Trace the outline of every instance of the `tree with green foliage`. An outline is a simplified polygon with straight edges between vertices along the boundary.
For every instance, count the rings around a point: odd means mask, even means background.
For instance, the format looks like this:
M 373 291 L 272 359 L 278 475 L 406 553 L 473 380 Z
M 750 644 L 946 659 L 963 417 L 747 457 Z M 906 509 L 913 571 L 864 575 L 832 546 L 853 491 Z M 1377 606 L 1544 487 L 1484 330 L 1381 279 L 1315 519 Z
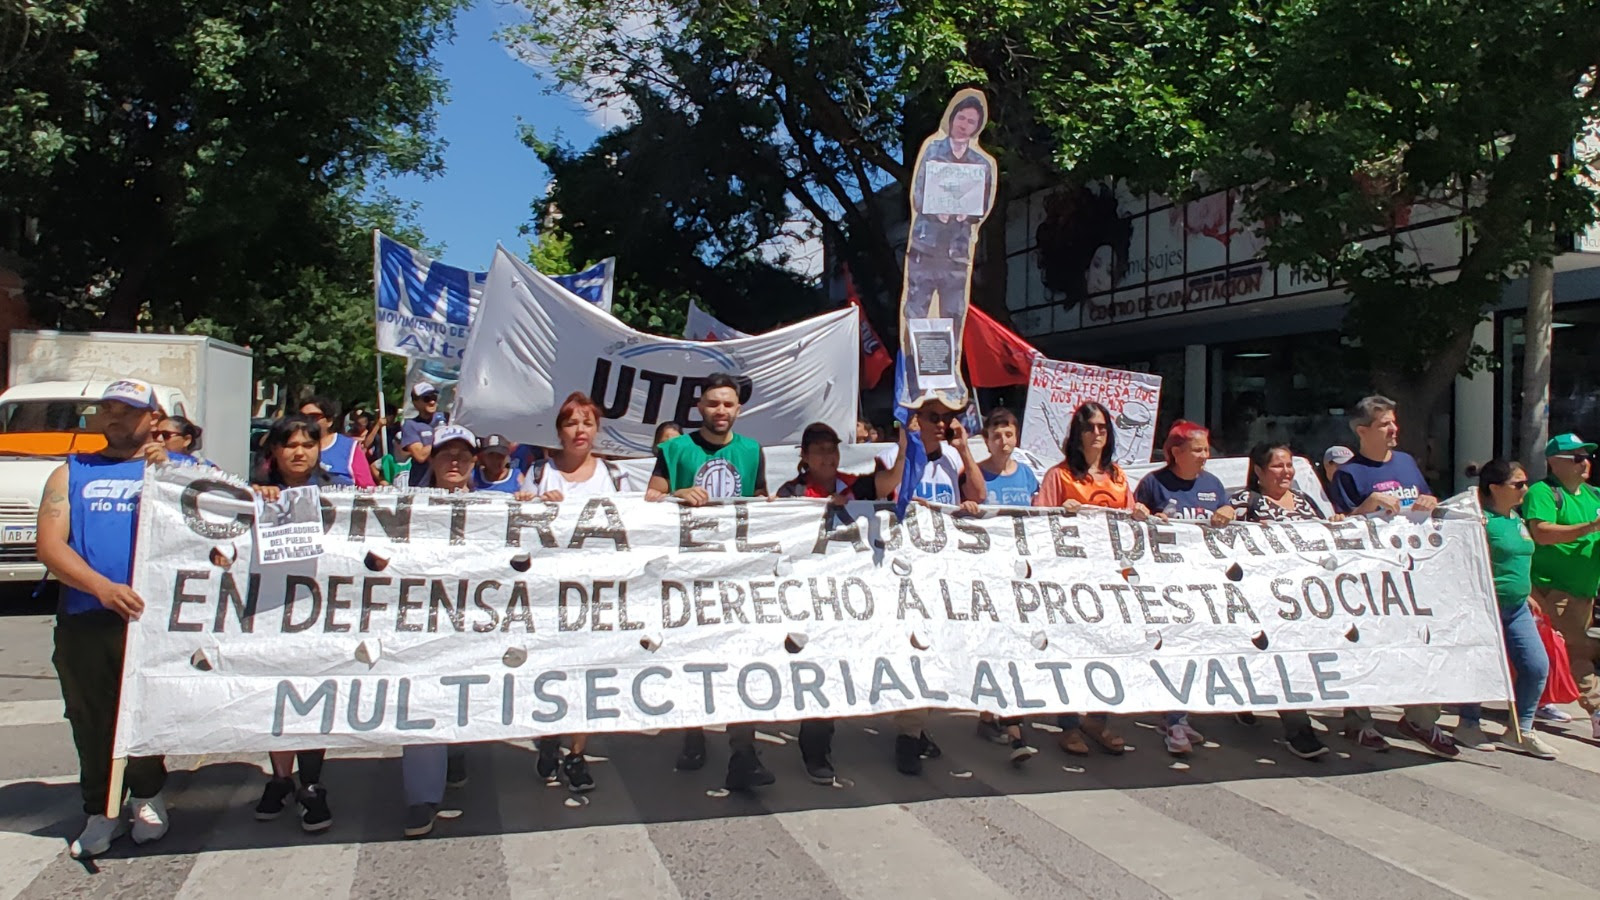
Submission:
M 30 227 L 13 231 L 10 250 L 23 261 L 31 312 L 40 323 L 59 327 L 174 330 L 203 325 L 254 347 L 264 376 L 333 391 L 356 391 L 363 360 L 349 348 L 371 346 L 370 226 L 391 225 L 401 209 L 369 189 L 384 174 L 437 172 L 442 165 L 433 120 L 445 86 L 429 56 L 465 0 L 287 0 L 267 5 L 226 0 L 131 5 L 117 0 L 28 0 L 6 15 L 0 55 L 0 208 Z M 365 382 L 371 383 L 372 359 L 365 357 Z

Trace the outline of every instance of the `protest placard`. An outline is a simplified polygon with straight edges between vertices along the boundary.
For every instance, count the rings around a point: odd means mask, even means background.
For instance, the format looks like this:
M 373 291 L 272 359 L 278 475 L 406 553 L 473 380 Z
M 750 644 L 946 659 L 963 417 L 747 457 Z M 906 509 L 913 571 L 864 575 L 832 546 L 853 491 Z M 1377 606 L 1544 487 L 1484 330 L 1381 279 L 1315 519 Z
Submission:
M 319 489 L 316 485 L 282 489 L 274 500 L 269 500 L 259 494 L 255 495 L 255 538 L 258 561 L 263 564 L 283 563 L 316 558 L 324 553 L 321 541 L 323 533 Z
M 1107 407 L 1116 430 L 1115 459 L 1120 465 L 1150 461 L 1154 441 L 1162 378 L 1153 374 L 1120 370 L 1038 357 L 1034 361 L 1024 410 L 1022 446 L 1041 460 L 1052 465 L 1063 460 L 1062 445 L 1069 432 L 1072 415 L 1083 402 L 1096 401 Z

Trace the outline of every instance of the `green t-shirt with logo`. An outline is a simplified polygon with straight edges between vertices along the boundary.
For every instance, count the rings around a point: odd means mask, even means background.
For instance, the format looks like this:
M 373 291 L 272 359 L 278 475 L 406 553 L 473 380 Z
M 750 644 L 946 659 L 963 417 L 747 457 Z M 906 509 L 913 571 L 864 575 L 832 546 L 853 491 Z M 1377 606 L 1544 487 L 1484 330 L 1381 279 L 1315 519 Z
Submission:
M 1503 516 L 1485 509 L 1485 525 L 1496 597 L 1500 606 L 1506 609 L 1515 609 L 1528 599 L 1531 589 L 1531 567 L 1535 546 L 1524 520 L 1518 515 Z
M 696 431 L 667 441 L 658 447 L 654 475 L 666 478 L 669 492 L 694 487 L 702 488 L 711 498 L 720 499 L 755 496 L 766 492 L 765 474 L 762 450 L 757 441 L 735 434 L 727 444 L 719 446 L 708 442 Z
M 1600 532 L 1561 544 L 1536 546 L 1532 562 L 1532 581 L 1535 586 L 1563 591 L 1581 598 L 1593 597 L 1600 588 L 1600 554 L 1597 550 Z M 1539 481 L 1529 486 L 1522 509 L 1522 516 L 1527 520 L 1559 525 L 1574 525 L 1592 523 L 1600 513 L 1600 494 L 1586 484 L 1575 494 L 1547 481 Z M 1558 509 L 1554 490 L 1561 490 L 1563 495 Z
M 402 462 L 396 460 L 394 454 L 386 454 L 379 459 L 379 471 L 383 483 L 391 485 L 400 484 L 400 476 L 409 472 L 412 466 L 412 461 L 409 457 Z

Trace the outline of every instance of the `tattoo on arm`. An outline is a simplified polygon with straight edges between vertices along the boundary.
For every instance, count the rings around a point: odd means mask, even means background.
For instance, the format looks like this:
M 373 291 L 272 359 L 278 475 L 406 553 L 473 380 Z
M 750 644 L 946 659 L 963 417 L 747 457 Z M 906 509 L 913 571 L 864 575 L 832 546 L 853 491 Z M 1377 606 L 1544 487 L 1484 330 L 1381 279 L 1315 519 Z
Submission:
M 67 495 L 58 491 L 47 493 L 44 503 L 50 518 L 60 518 L 67 513 Z

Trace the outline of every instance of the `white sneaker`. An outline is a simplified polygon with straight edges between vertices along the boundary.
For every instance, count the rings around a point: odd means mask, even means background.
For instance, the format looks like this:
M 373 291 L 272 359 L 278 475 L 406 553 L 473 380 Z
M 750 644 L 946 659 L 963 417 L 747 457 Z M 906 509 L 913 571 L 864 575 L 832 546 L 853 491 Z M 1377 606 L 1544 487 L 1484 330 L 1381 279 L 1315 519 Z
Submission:
M 1173 725 L 1166 730 L 1165 743 L 1167 751 L 1174 756 L 1186 756 L 1192 752 L 1192 743 L 1182 723 Z
M 1536 708 L 1535 719 L 1559 723 L 1567 723 L 1572 721 L 1572 716 L 1554 704 L 1544 704 Z
M 150 798 L 131 798 L 132 838 L 136 844 L 142 844 L 160 839 L 167 833 L 169 826 L 167 810 L 162 791 Z
M 1480 751 L 1491 751 L 1495 749 L 1495 745 L 1481 728 L 1479 724 L 1474 723 L 1458 724 L 1452 732 L 1452 736 L 1456 744 Z
M 1205 740 L 1204 736 L 1192 727 L 1186 714 L 1180 721 L 1177 727 L 1182 729 L 1184 735 L 1191 744 L 1204 744 Z
M 1500 744 L 1506 749 L 1530 755 L 1540 759 L 1553 760 L 1558 756 L 1558 752 L 1539 735 L 1536 731 L 1530 730 L 1522 732 L 1519 738 L 1516 732 L 1508 729 L 1501 739 Z
M 75 859 L 83 859 L 101 855 L 107 851 L 114 840 L 128 832 L 128 823 L 121 818 L 112 819 L 103 815 L 90 815 L 87 820 L 84 830 L 69 846 L 69 855 Z

